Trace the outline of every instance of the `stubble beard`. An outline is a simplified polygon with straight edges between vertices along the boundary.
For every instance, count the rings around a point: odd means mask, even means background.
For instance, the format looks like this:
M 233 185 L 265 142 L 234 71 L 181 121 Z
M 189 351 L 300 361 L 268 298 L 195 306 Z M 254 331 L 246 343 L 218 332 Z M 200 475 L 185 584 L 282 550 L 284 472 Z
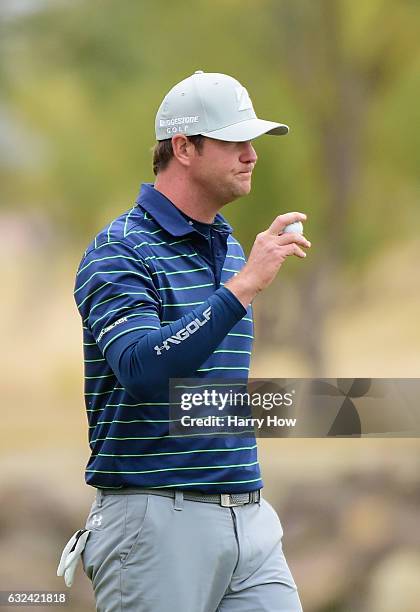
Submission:
M 225 185 L 223 189 L 220 189 L 219 199 L 225 204 L 232 202 L 236 200 L 249 194 L 251 190 L 251 181 L 249 178 L 249 182 L 244 180 L 237 176 L 234 176 L 230 182 Z

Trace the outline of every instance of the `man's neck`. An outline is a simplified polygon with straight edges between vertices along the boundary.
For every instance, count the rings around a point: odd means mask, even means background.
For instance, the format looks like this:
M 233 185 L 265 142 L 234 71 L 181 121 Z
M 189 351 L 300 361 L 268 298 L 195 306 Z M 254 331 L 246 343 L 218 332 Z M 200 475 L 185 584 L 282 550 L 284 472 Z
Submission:
M 174 205 L 188 216 L 195 220 L 205 223 L 213 223 L 215 217 L 220 207 L 212 201 L 196 187 L 190 184 L 187 185 L 182 179 L 178 179 L 162 175 L 157 177 L 154 185 L 155 189 L 161 193 L 171 201 Z

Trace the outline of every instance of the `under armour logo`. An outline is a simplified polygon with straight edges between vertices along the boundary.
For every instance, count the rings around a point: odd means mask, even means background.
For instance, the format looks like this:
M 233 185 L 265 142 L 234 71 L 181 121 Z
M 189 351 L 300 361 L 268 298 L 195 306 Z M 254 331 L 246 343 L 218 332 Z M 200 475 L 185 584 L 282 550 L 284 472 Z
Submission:
M 239 111 L 251 109 L 253 108 L 251 100 L 247 91 L 243 86 L 240 86 L 235 88 L 236 95 L 238 104 L 238 109 Z
M 94 515 L 92 518 L 92 525 L 99 526 L 102 524 L 102 514 L 98 514 L 100 515 Z

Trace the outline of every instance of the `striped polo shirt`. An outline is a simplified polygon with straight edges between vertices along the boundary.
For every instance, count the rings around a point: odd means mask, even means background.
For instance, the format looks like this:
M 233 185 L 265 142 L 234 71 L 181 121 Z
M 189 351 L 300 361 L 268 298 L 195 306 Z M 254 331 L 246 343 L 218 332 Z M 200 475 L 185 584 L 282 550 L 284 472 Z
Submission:
M 262 487 L 255 435 L 251 432 L 248 437 L 171 435 L 169 431 L 169 379 L 187 361 L 194 363 L 206 350 L 211 351 L 203 362 L 196 363 L 189 377 L 202 379 L 221 378 L 248 379 L 253 337 L 252 305 L 246 309 L 224 285 L 230 277 L 240 271 L 245 262 L 243 249 L 232 233 L 232 229 L 220 213 L 210 225 L 189 218 L 151 184 L 143 184 L 134 206 L 107 225 L 94 239 L 85 251 L 77 271 L 74 296 L 82 320 L 85 373 L 85 396 L 91 453 L 85 474 L 87 484 L 100 488 L 146 487 L 190 489 L 206 492 L 238 492 L 254 490 Z M 194 338 L 170 347 L 171 351 L 155 351 L 164 338 L 209 305 L 213 310 L 211 325 L 200 327 Z M 136 370 L 130 366 L 135 350 L 140 350 Z M 149 383 L 152 379 L 157 383 L 152 388 Z

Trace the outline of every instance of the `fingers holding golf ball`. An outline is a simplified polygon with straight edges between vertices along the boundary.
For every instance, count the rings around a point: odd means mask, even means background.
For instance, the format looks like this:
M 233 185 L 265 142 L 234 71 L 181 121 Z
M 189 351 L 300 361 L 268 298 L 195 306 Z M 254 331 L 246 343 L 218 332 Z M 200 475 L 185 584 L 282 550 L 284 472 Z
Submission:
M 301 233 L 283 232 L 284 228 L 292 223 L 306 219 L 306 216 L 301 213 L 287 213 L 276 217 L 268 229 L 257 234 L 255 241 L 248 258 L 248 261 L 243 270 L 247 274 L 252 275 L 252 282 L 257 282 L 259 290 L 271 283 L 274 278 L 287 257 L 293 255 L 301 258 L 305 258 L 306 254 L 304 250 L 311 247 L 311 243 Z
M 296 255 L 303 258 L 307 256 L 303 249 L 307 249 L 311 247 L 311 244 L 302 234 L 288 233 L 284 233 L 275 238 L 277 246 L 282 248 L 285 256 Z
M 270 228 L 272 228 L 276 231 L 278 231 L 277 244 L 280 246 L 290 245 L 290 248 L 286 255 L 296 255 L 300 257 L 306 257 L 306 253 L 299 247 L 310 248 L 311 244 L 303 235 L 303 225 L 301 220 L 298 219 L 306 220 L 306 216 L 301 213 L 287 213 L 278 217 L 277 217 Z
M 286 230 L 286 233 L 292 232 L 299 233 L 303 233 L 303 228 L 302 222 L 307 220 L 306 214 L 298 212 L 291 212 L 279 215 L 275 218 L 269 227 L 267 231 L 272 234 L 276 235 L 280 235 Z M 301 231 L 295 231 L 296 225 Z M 287 230 L 285 229 L 290 226 L 292 226 L 291 229 Z
M 306 220 L 306 214 L 295 212 L 277 216 L 268 228 L 257 235 L 246 263 L 240 272 L 228 281 L 225 285 L 239 300 L 246 307 L 258 293 L 266 288 L 274 279 L 288 256 L 294 255 L 300 258 L 306 258 L 305 250 L 312 245 L 299 230 L 304 228 L 294 226 L 284 233 L 286 227 Z

